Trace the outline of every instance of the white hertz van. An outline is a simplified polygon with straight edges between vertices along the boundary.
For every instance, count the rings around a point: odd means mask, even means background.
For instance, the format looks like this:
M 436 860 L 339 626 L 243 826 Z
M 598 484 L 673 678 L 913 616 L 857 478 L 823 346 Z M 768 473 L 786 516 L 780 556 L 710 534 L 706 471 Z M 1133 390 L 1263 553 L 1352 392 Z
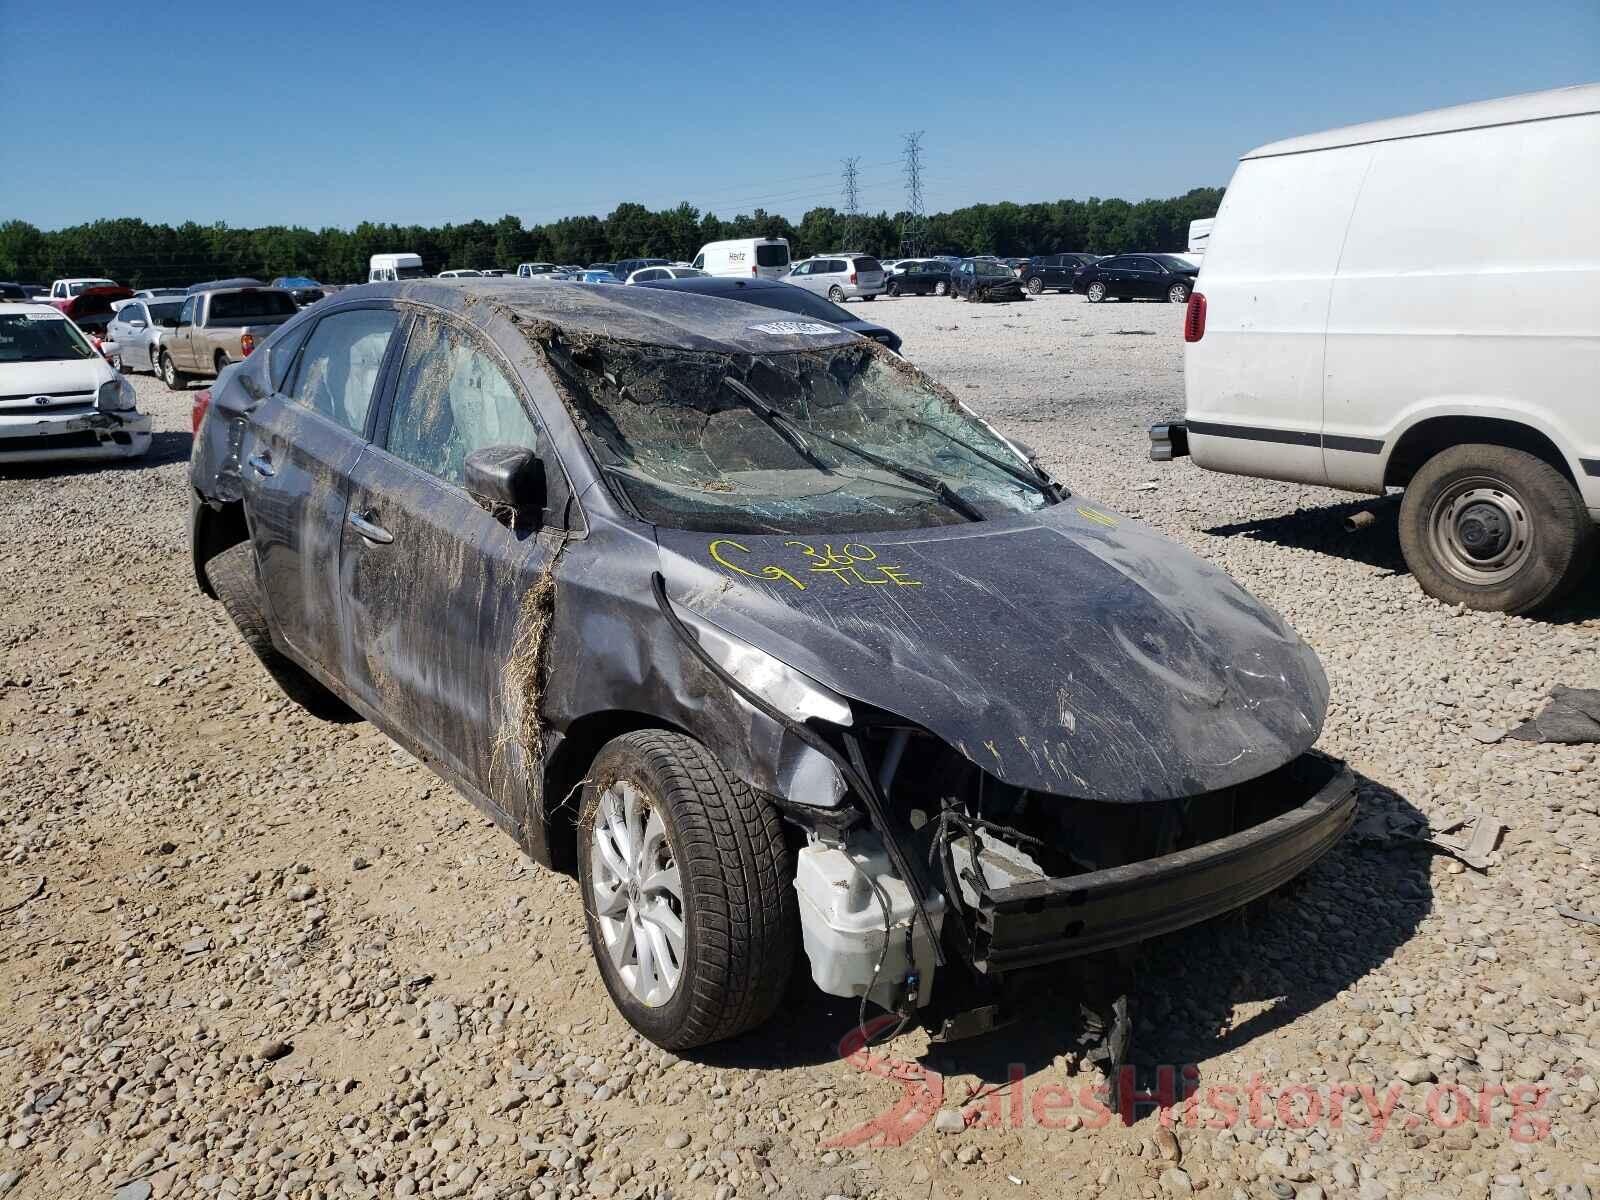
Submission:
M 414 253 L 385 253 L 370 255 L 368 282 L 392 282 L 406 279 L 425 278 L 426 274 L 421 257 Z
M 1189 455 L 1204 469 L 1377 493 L 1404 487 L 1399 534 L 1407 563 L 1424 591 L 1449 603 L 1521 614 L 1555 602 L 1589 566 L 1600 500 L 1600 85 L 1588 85 L 1455 107 L 1273 143 L 1244 155 L 1227 189 L 1186 316 L 1186 417 L 1151 429 L 1153 460 Z
M 750 238 L 709 243 L 702 247 L 691 265 L 714 276 L 755 277 L 782 279 L 790 271 L 790 246 L 785 238 Z

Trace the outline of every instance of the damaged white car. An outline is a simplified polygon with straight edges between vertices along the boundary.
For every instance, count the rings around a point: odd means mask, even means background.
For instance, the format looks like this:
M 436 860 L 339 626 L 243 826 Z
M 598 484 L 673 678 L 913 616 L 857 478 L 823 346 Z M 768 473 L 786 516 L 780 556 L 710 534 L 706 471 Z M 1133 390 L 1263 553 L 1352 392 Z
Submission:
M 70 459 L 129 458 L 146 454 L 152 442 L 150 417 L 137 411 L 134 387 L 101 356 L 68 316 L 52 306 L 29 303 L 0 303 L 0 466 Z
M 1094 979 L 1109 952 L 1233 909 L 1305 870 L 1347 830 L 1356 807 L 1352 774 L 1314 751 L 1329 697 L 1317 658 L 1286 623 L 1217 569 L 1143 526 L 1069 491 L 941 387 L 878 345 L 834 326 L 683 291 L 462 279 L 352 288 L 298 315 L 215 389 L 192 459 L 194 569 L 286 692 L 323 717 L 372 720 L 497 821 L 534 859 L 578 874 L 598 970 L 627 1021 L 659 1045 L 680 1049 L 736 1035 L 773 1015 L 802 947 L 817 986 L 957 1036 L 994 1026 L 1034 969 L 1071 960 L 1073 978 Z M 1113 998 L 1102 1028 L 1113 1059 L 1127 1048 L 1127 1006 Z

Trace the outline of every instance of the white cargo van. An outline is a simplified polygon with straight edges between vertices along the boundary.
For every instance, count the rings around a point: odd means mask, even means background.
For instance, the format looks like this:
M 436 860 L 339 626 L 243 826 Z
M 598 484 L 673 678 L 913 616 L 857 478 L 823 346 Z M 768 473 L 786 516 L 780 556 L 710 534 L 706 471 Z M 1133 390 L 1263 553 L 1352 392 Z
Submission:
M 368 282 L 394 281 L 427 277 L 421 257 L 413 253 L 385 253 L 371 255 L 369 262 L 369 273 Z
M 1600 86 L 1588 85 L 1455 107 L 1273 143 L 1243 157 L 1227 189 L 1186 316 L 1186 417 L 1151 429 L 1153 460 L 1189 455 L 1205 469 L 1375 493 L 1404 487 L 1399 531 L 1406 561 L 1423 590 L 1447 602 L 1520 614 L 1555 602 L 1589 565 L 1600 498 Z
M 790 267 L 790 249 L 787 240 L 782 238 L 750 238 L 709 243 L 702 247 L 691 265 L 714 276 L 756 277 L 780 279 L 788 274 Z

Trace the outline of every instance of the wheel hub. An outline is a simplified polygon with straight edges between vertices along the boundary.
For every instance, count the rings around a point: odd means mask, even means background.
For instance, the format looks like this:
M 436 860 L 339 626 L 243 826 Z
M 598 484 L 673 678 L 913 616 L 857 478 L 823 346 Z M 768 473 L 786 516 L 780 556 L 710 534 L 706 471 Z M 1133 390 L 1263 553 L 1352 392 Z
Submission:
M 1472 478 L 1459 481 L 1437 497 L 1430 515 L 1429 536 L 1435 559 L 1450 573 L 1467 584 L 1492 587 L 1512 577 L 1525 566 L 1534 553 L 1533 529 L 1521 498 L 1498 479 Z
M 681 878 L 661 814 L 647 794 L 631 782 L 619 779 L 601 795 L 590 839 L 590 901 L 604 951 L 625 987 L 646 1007 L 667 1005 L 678 988 L 685 960 L 684 898 Z

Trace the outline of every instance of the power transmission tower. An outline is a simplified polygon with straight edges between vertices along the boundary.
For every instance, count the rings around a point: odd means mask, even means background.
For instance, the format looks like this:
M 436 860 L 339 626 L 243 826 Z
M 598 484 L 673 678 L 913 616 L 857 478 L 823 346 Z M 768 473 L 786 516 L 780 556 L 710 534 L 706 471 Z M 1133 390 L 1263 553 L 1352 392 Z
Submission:
M 846 217 L 846 249 L 857 249 L 859 217 L 859 201 L 857 179 L 859 156 L 842 159 L 843 169 L 843 200 Z
M 925 254 L 926 223 L 921 175 L 921 141 L 924 131 L 915 131 L 904 136 L 904 171 L 907 191 L 908 217 L 903 233 L 902 251 L 913 258 Z

